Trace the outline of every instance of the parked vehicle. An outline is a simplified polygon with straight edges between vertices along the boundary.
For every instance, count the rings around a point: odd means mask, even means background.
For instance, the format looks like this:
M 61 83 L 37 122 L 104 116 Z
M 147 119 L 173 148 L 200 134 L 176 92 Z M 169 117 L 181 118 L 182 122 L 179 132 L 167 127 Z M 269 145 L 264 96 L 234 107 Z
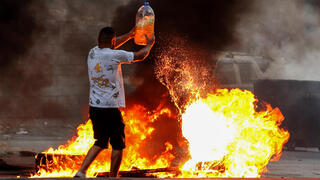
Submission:
M 244 89 L 252 91 L 254 90 L 253 83 L 254 85 L 254 80 L 258 79 L 263 78 L 263 72 L 268 65 L 268 61 L 264 57 L 260 56 L 251 56 L 247 54 L 243 53 L 230 52 L 228 53 L 223 53 L 218 57 L 215 68 L 214 73 L 220 88 L 229 88 L 227 89 L 237 88 Z

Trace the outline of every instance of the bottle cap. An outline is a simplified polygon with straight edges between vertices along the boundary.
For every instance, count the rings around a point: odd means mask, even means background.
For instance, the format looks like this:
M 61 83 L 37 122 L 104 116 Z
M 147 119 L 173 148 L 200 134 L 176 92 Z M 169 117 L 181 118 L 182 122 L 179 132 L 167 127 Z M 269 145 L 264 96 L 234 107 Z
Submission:
M 146 0 L 144 0 L 144 6 L 149 6 L 149 2 Z

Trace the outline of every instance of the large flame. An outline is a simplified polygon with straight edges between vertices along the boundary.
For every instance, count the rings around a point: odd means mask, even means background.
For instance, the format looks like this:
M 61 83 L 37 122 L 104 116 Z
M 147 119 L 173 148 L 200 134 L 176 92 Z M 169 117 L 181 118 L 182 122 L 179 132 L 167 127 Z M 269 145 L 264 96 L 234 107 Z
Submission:
M 187 139 L 189 146 L 190 159 L 184 164 L 179 167 L 180 174 L 160 173 L 156 174 L 161 177 L 170 177 L 174 176 L 179 177 L 260 177 L 266 170 L 266 166 L 271 159 L 277 160 L 281 153 L 283 145 L 289 139 L 289 133 L 279 127 L 284 118 L 278 108 L 273 109 L 270 105 L 266 105 L 265 110 L 256 111 L 256 105 L 257 101 L 251 92 L 234 89 L 230 91 L 225 89 L 218 89 L 215 94 L 210 94 L 205 98 L 197 99 L 187 106 L 181 117 L 182 129 L 183 136 Z M 163 153 L 157 156 L 151 157 L 145 157 L 144 153 L 148 149 L 145 145 L 144 140 L 153 133 L 154 129 L 151 125 L 159 116 L 163 115 L 172 116 L 171 111 L 166 108 L 160 107 L 154 112 L 149 112 L 142 106 L 137 105 L 131 109 L 122 112 L 126 124 L 127 146 L 124 152 L 124 157 L 120 170 L 131 170 L 133 167 L 141 169 L 151 169 L 169 167 L 175 158 L 171 151 L 173 147 L 169 142 L 165 142 Z M 55 150 L 51 148 L 44 153 L 54 155 L 53 160 L 49 162 L 44 166 L 40 166 L 39 172 L 32 177 L 72 177 L 80 166 L 85 154 L 94 143 L 92 127 L 90 120 L 78 127 L 78 135 L 71 140 L 68 145 L 64 145 Z M 88 177 L 95 177 L 97 172 L 104 172 L 109 171 L 110 161 L 109 162 L 110 151 L 103 151 L 90 167 L 87 173 Z M 81 156 L 66 156 L 68 155 L 83 155 Z
M 267 164 L 272 157 L 275 159 L 281 154 L 283 144 L 288 140 L 289 136 L 288 132 L 278 127 L 284 118 L 278 108 L 273 109 L 268 104 L 265 110 L 256 113 L 255 101 L 257 101 L 252 93 L 248 91 L 243 91 L 236 89 L 229 91 L 225 89 L 220 89 L 214 94 L 208 94 L 207 98 L 197 100 L 190 105 L 182 115 L 182 127 L 183 135 L 188 139 L 191 158 L 183 167 L 183 177 L 259 177 L 265 170 Z

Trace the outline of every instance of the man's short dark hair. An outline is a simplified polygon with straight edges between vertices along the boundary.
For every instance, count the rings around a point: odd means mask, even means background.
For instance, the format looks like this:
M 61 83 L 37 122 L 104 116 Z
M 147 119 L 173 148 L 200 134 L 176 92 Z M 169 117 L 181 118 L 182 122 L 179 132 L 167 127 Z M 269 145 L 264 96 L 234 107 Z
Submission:
M 111 27 L 105 27 L 101 29 L 99 33 L 98 39 L 98 43 L 101 44 L 107 43 L 111 43 L 112 38 L 116 35 L 116 34 L 113 28 Z

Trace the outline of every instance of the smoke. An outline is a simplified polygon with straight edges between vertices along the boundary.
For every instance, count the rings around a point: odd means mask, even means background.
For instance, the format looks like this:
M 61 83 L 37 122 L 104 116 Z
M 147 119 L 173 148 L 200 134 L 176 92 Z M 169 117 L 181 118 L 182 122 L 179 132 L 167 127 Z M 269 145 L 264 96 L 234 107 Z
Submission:
M 77 1 L 73 0 L 67 0 L 63 1 L 55 0 L 50 1 L 34 0 L 24 0 L 18 1 L 2 0 L 0 2 L 1 24 L 0 47 L 1 51 L 0 58 L 0 91 L 1 105 L 0 116 L 4 123 L 14 126 L 23 123 L 31 124 L 38 120 L 43 121 L 51 120 L 58 121 L 66 118 L 79 121 L 81 118 L 81 110 L 82 106 L 87 106 L 88 92 L 88 85 L 86 61 L 88 50 L 95 45 L 98 30 L 102 27 L 110 24 L 111 19 L 116 6 L 124 4 L 126 0 L 120 1 L 113 1 L 109 0 L 101 1 L 93 0 L 89 2 L 82 0 Z
M 1 42 L 0 48 L 1 52 L 0 65 L 1 70 L 0 72 L 2 77 L 9 73 L 13 73 L 17 72 L 18 74 L 23 70 L 18 68 L 17 66 L 29 52 L 35 40 L 33 36 L 36 33 L 43 31 L 43 26 L 37 23 L 33 16 L 34 12 L 30 7 L 33 1 L 13 1 L 5 0 L 0 2 L 1 21 L 0 25 L 1 31 L 0 38 Z M 24 82 L 18 78 L 13 82 L 17 83 Z
M 31 14 L 30 10 L 27 6 L 31 3 L 27 1 L 0 1 L 1 23 L 0 25 L 1 29 L 0 41 L 2 42 L 0 46 L 1 54 L 0 64 L 3 71 L 3 67 L 12 63 L 14 63 L 13 61 L 18 59 L 18 57 L 24 54 L 28 51 L 28 44 L 33 41 L 32 37 L 27 35 L 32 33 L 38 26 L 35 21 Z
M 263 1 L 253 0 L 251 10 L 241 16 L 236 26 L 235 36 L 237 37 L 237 42 L 230 47 L 248 52 L 252 54 L 264 55 L 268 58 L 270 65 L 265 74 L 267 78 L 286 79 L 309 80 L 319 80 L 320 75 L 318 69 L 320 55 L 318 50 L 320 46 L 319 35 L 320 31 L 319 27 L 319 2 L 307 0 L 287 0 L 279 1 L 275 0 L 267 1 Z
M 71 55 L 82 56 L 84 62 L 86 62 L 86 58 L 89 49 L 96 45 L 96 41 L 98 33 L 101 28 L 106 26 L 110 26 L 112 17 L 117 6 L 125 3 L 125 0 L 92 0 L 88 1 L 84 0 L 67 0 L 63 1 L 52 1 L 48 2 L 48 6 L 58 5 L 58 6 L 65 10 L 61 13 L 61 27 L 64 27 L 64 30 L 61 35 L 63 40 L 62 45 L 64 52 Z M 77 58 L 73 60 L 78 61 Z
M 21 120 L 34 119 L 44 116 L 50 118 L 58 116 L 62 113 L 62 110 L 54 103 L 49 100 L 45 99 L 39 97 L 42 89 L 49 86 L 52 82 L 50 69 L 46 61 L 49 59 L 44 55 L 35 55 L 36 50 L 34 45 L 42 38 L 42 34 L 46 32 L 45 26 L 36 19 L 36 12 L 39 8 L 43 14 L 46 14 L 46 8 L 39 2 L 28 0 L 18 1 L 2 0 L 0 4 L 1 19 L 0 26 L 1 31 L 0 36 L 1 43 L 0 48 L 1 52 L 0 57 L 0 65 L 1 87 L 0 91 L 1 99 L 0 103 L 2 108 L 0 109 L 1 118 L 5 119 L 9 118 L 21 119 L 15 122 L 11 120 L 11 123 L 21 123 Z

